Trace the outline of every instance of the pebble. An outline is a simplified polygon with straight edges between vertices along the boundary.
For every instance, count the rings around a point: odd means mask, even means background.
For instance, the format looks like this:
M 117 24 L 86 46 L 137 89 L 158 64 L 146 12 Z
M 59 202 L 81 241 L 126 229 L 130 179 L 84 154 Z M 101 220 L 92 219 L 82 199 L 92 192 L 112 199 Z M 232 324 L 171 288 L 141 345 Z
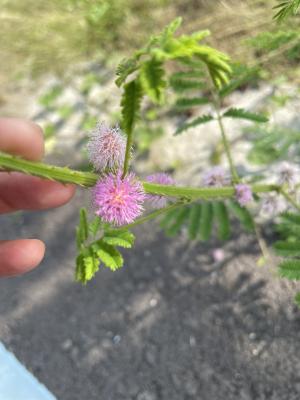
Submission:
M 70 350 L 73 345 L 73 343 L 71 339 L 69 338 L 65 340 L 61 345 L 61 346 L 64 351 L 66 351 Z
M 157 400 L 157 396 L 152 392 L 146 391 L 142 391 L 144 392 L 140 392 L 137 396 L 137 400 Z
M 112 340 L 115 345 L 117 345 L 121 342 L 121 338 L 122 339 L 120 335 L 115 335 L 112 339 Z

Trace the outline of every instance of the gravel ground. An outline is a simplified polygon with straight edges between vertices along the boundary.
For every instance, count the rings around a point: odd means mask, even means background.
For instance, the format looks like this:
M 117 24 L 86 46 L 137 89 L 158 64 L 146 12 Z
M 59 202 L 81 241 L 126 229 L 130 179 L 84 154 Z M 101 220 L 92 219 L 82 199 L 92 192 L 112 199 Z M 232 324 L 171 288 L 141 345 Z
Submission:
M 27 235 L 40 237 L 47 242 L 47 255 L 39 269 L 23 277 L 0 280 L 0 340 L 61 400 L 197 400 L 263 400 L 295 400 L 300 398 L 300 313 L 292 304 L 293 285 L 277 279 L 271 267 L 260 268 L 255 265 L 256 244 L 251 237 L 236 231 L 236 238 L 224 246 L 226 257 L 222 263 L 213 262 L 211 252 L 218 243 L 207 245 L 188 242 L 184 233 L 175 239 L 166 239 L 154 223 L 137 229 L 137 242 L 134 251 L 125 251 L 126 267 L 115 273 L 105 270 L 100 271 L 94 281 L 84 287 L 74 282 L 73 275 L 75 251 L 74 237 L 78 208 L 87 194 L 79 191 L 71 205 L 45 212 L 31 212 L 1 217 L 1 239 Z

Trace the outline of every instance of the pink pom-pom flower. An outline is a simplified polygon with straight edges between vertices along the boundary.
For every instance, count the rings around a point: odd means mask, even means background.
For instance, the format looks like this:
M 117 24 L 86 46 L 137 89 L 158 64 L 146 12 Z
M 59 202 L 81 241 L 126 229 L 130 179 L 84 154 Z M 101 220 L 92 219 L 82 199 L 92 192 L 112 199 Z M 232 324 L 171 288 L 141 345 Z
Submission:
M 245 206 L 252 201 L 253 201 L 253 196 L 251 188 L 249 185 L 240 183 L 242 184 L 239 184 L 235 185 L 236 194 L 236 198 L 239 204 L 243 207 Z
M 205 172 L 203 176 L 203 185 L 206 186 L 210 186 L 221 187 L 229 184 L 229 180 L 227 176 L 226 175 L 225 171 L 222 167 L 218 166 L 216 166 Z
M 156 173 L 146 177 L 146 181 L 150 183 L 154 183 L 164 185 L 172 185 L 175 183 L 172 177 L 169 175 L 165 173 Z M 166 196 L 147 194 L 146 196 L 146 200 L 150 203 L 153 208 L 159 209 L 165 207 L 167 203 L 168 199 Z
M 130 173 L 123 178 L 121 172 L 119 172 L 115 175 L 110 173 L 99 180 L 92 190 L 93 204 L 96 215 L 102 218 L 103 221 L 119 226 L 131 223 L 143 212 L 143 207 L 142 205 L 145 198 L 145 193 L 142 185 L 133 173 Z
M 89 159 L 93 165 L 96 171 L 100 171 L 106 168 L 112 169 L 116 168 L 117 169 L 123 165 L 124 161 L 126 145 L 126 139 L 119 127 L 112 128 L 102 122 L 102 123 L 97 124 L 95 130 L 91 132 L 87 147 Z

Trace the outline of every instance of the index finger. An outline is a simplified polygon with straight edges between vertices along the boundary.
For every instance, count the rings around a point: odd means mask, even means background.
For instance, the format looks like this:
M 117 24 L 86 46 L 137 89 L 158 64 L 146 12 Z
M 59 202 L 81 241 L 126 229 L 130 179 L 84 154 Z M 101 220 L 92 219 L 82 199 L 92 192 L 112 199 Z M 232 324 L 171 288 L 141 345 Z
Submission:
M 21 156 L 26 159 L 36 161 L 40 160 L 44 154 L 44 147 L 43 134 L 41 128 L 34 123 L 26 120 L 11 118 L 0 118 L 0 151 L 8 152 L 8 153 Z

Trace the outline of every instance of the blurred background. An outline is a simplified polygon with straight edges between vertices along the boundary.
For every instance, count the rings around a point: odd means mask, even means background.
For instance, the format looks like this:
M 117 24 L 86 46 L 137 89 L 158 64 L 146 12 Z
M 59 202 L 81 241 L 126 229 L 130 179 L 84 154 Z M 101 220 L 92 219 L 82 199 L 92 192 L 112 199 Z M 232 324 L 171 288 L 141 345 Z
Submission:
M 125 252 L 125 268 L 115 273 L 103 269 L 85 288 L 74 281 L 73 275 L 76 252 L 74 242 L 79 206 L 91 204 L 88 191 L 79 190 L 72 203 L 57 210 L 18 213 L 11 216 L 1 216 L 1 238 L 41 237 L 47 243 L 47 254 L 40 268 L 26 276 L 0 281 L 0 340 L 61 400 L 149 400 L 298 399 L 300 394 L 299 347 L 300 318 L 298 309 L 292 304 L 293 284 L 278 280 L 272 263 L 260 269 L 256 264 L 258 249 L 255 239 L 234 225 L 232 241 L 224 243 L 217 238 L 209 242 L 188 241 L 186 229 L 180 230 L 175 238 L 166 237 L 155 222 L 136 229 L 137 243 L 132 252 Z M 299 156 L 300 120 L 299 112 L 300 100 L 300 32 L 299 17 L 291 18 L 279 25 L 272 20 L 274 0 L 185 0 L 0 0 L 0 115 L 32 119 L 44 128 L 47 161 L 89 170 L 85 149 L 87 134 L 100 119 L 114 124 L 120 121 L 119 103 L 121 92 L 114 82 L 117 63 L 143 45 L 150 35 L 156 33 L 177 16 L 184 17 L 180 34 L 208 28 L 212 33 L 207 42 L 230 55 L 237 68 L 243 64 L 255 72 L 225 101 L 224 106 L 242 106 L 250 110 L 267 112 L 271 123 L 264 128 L 233 121 L 226 123 L 240 169 L 264 171 L 267 164 L 286 158 L 291 150 Z M 195 110 L 171 111 L 169 103 L 159 109 L 149 104 L 145 106 L 135 139 L 135 170 L 142 176 L 154 171 L 170 171 L 179 183 L 198 184 L 200 171 L 219 160 L 219 135 L 214 124 L 192 130 L 174 139 L 173 134 L 180 122 L 194 115 Z M 267 225 L 264 233 L 267 241 L 270 235 Z

